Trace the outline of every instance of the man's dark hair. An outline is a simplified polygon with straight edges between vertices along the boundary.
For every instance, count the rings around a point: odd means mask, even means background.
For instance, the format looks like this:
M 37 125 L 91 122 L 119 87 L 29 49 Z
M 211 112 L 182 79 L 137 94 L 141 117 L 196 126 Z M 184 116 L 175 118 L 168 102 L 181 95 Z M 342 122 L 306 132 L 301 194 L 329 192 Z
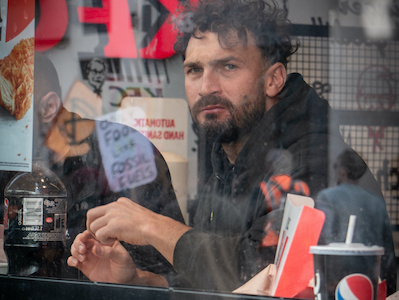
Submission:
M 176 25 L 179 32 L 177 40 L 174 47 L 176 52 L 184 55 L 189 41 L 191 37 L 197 38 L 201 39 L 201 33 L 208 31 L 217 33 L 221 44 L 227 47 L 235 46 L 229 40 L 231 33 L 237 33 L 239 40 L 246 45 L 248 38 L 248 32 L 252 35 L 257 46 L 261 51 L 262 57 L 272 64 L 280 62 L 286 67 L 290 56 L 294 53 L 298 46 L 298 42 L 294 47 L 289 32 L 290 24 L 286 16 L 286 12 L 279 9 L 274 1 L 266 2 L 263 0 L 203 0 L 196 6 L 190 3 L 190 1 L 185 1 L 181 3 L 179 11 L 183 17 L 178 18 Z
M 57 72 L 53 64 L 49 58 L 44 54 L 39 52 L 35 52 L 34 63 L 34 97 L 35 103 L 41 100 L 45 95 L 51 91 L 55 92 L 61 99 L 61 90 Z
M 345 169 L 348 179 L 355 181 L 359 180 L 367 170 L 367 166 L 363 159 L 356 152 L 352 150 L 345 150 L 344 152 L 340 154 L 337 158 L 337 166 Z

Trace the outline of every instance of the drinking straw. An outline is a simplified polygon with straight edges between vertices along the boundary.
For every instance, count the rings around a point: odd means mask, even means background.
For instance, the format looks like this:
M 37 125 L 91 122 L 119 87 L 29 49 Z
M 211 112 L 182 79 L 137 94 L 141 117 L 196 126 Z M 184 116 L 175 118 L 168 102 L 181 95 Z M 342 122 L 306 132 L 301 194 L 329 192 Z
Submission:
M 348 227 L 346 237 L 345 244 L 351 244 L 352 242 L 354 230 L 356 219 L 356 215 L 350 215 Z

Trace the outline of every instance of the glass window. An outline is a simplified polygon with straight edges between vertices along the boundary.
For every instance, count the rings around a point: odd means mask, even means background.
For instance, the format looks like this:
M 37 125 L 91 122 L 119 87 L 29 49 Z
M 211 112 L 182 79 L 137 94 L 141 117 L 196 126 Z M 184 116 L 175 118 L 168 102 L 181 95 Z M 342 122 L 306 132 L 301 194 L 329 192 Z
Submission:
M 399 126 L 398 122 L 397 3 L 353 0 L 304 1 L 222 0 L 64 0 L 52 1 L 0 0 L 0 131 L 3 141 L 0 146 L 0 182 L 4 252 L 0 254 L 0 285 L 30 285 L 26 292 L 36 296 L 38 289 L 32 283 L 46 287 L 48 292 L 63 296 L 101 293 L 110 299 L 125 291 L 123 296 L 164 297 L 186 295 L 234 297 L 230 293 L 266 296 L 312 298 L 319 293 L 340 293 L 339 280 L 355 272 L 371 277 L 371 292 L 377 294 L 377 274 L 385 282 L 388 296 L 396 291 L 396 252 L 399 246 L 398 173 Z M 331 243 L 340 243 L 346 252 L 362 243 L 367 255 L 349 255 L 349 262 L 320 262 L 319 257 L 341 257 L 330 253 Z M 325 272 L 336 272 L 332 290 L 324 291 L 320 285 Z

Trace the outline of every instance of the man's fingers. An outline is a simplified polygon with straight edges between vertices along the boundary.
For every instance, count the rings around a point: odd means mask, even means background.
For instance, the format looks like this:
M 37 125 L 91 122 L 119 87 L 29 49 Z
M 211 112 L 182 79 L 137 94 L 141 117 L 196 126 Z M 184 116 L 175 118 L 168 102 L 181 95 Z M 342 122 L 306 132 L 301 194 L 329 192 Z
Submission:
M 85 231 L 77 235 L 77 236 L 74 241 L 74 243 L 79 244 L 77 243 L 86 245 L 87 248 L 91 247 L 95 241 L 95 240 L 92 234 L 87 230 L 85 230 Z
M 86 230 L 82 233 L 78 234 L 73 243 L 71 247 L 71 252 L 72 256 L 73 256 L 81 261 L 84 259 L 84 256 L 87 252 L 93 245 L 95 241 L 91 233 Z
M 86 226 L 87 230 L 89 230 L 92 234 L 91 224 L 96 220 L 104 216 L 109 210 L 109 206 L 113 204 L 111 202 L 111 204 L 100 206 L 90 209 L 87 213 L 87 217 Z
M 115 222 L 113 222 L 113 218 L 109 218 L 109 213 L 107 216 L 103 216 L 91 222 L 88 229 L 97 241 L 98 241 L 104 244 L 109 244 L 115 241 L 116 240 L 116 236 L 115 235 L 118 231 L 118 229 L 111 225 Z
M 82 254 L 76 247 L 71 247 L 71 253 L 72 257 L 76 259 L 81 262 L 83 262 L 85 260 L 86 256 L 86 254 Z
M 122 205 L 116 202 L 111 203 L 103 206 L 97 207 L 92 209 L 87 212 L 87 221 L 86 225 L 88 230 L 95 236 L 97 240 L 105 242 L 98 238 L 98 230 L 108 225 L 108 223 L 115 219 L 119 220 L 121 216 L 126 210 Z M 110 236 L 112 238 L 116 236 Z
M 67 260 L 67 264 L 68 266 L 77 268 L 79 267 L 79 263 L 78 259 L 77 259 L 74 257 L 70 256 Z
M 121 226 L 127 222 L 120 221 L 126 218 L 126 214 L 131 212 L 128 210 L 132 208 L 129 204 L 135 204 L 127 198 L 120 198 L 117 202 L 113 202 L 102 207 L 107 209 L 100 210 L 96 208 L 89 210 L 87 214 L 87 230 L 89 230 L 96 239 L 102 243 L 107 244 L 111 243 L 120 237 L 121 230 Z
M 115 263 L 122 264 L 126 264 L 127 261 L 130 260 L 130 256 L 126 250 L 120 243 L 119 241 L 115 241 L 112 246 L 110 245 L 105 245 L 97 244 L 93 247 L 92 252 L 97 256 L 103 259 L 106 259 L 114 261 Z
M 112 226 L 99 226 L 98 225 L 99 229 L 93 230 L 95 232 L 95 236 L 96 240 L 105 245 L 111 244 L 117 240 L 117 238 L 113 236 L 112 232 Z M 97 228 L 97 226 L 94 227 Z
M 87 216 L 87 230 L 94 236 L 96 240 L 104 244 L 108 244 L 117 240 L 136 245 L 143 245 L 147 243 L 144 239 L 141 229 L 143 221 L 148 219 L 143 215 L 150 216 L 151 213 L 155 215 L 155 213 L 133 202 L 127 198 L 121 197 L 116 201 L 103 206 L 94 208 L 88 211 Z

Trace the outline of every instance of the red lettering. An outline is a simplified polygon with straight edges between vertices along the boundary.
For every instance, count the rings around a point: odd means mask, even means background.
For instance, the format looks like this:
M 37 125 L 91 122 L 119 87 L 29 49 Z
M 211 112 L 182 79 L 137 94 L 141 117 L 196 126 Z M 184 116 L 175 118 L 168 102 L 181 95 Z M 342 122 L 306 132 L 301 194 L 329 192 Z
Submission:
M 83 23 L 102 24 L 106 25 L 109 40 L 108 44 L 104 47 L 104 53 L 106 57 L 121 58 L 137 58 L 137 51 L 134 36 L 133 28 L 131 23 L 129 6 L 127 0 L 102 0 L 103 6 L 102 8 L 88 7 L 78 7 L 77 9 L 79 21 Z
M 50 49 L 59 43 L 64 36 L 68 26 L 68 12 L 67 5 L 65 0 L 39 0 L 40 6 L 40 19 L 38 24 L 35 30 L 35 50 L 41 52 L 45 51 Z
M 174 119 L 134 119 L 133 122 L 133 127 L 167 127 L 165 128 L 175 127 L 175 124 Z
M 140 49 L 140 54 L 141 58 L 156 59 L 165 59 L 171 56 L 175 53 L 173 47 L 175 41 L 178 33 L 177 29 L 175 28 L 174 19 L 180 17 L 176 13 L 177 8 L 179 5 L 180 0 L 157 0 L 162 5 L 169 11 L 169 15 L 158 30 L 148 46 Z M 195 5 L 198 3 L 198 0 L 191 0 L 189 1 Z
M 158 0 L 170 13 L 157 32 L 151 41 L 149 45 L 144 48 L 140 49 L 140 54 L 141 58 L 154 59 L 164 59 L 169 57 L 174 54 L 173 45 L 176 40 L 177 34 L 173 24 L 170 19 L 171 13 L 173 14 L 176 10 L 179 4 L 179 0 Z
M 162 139 L 162 132 L 160 131 L 146 131 L 144 130 L 139 132 L 144 135 L 146 138 L 151 139 Z
M 165 131 L 164 134 L 164 139 L 167 140 L 184 140 L 184 131 Z
M 102 7 L 77 7 L 78 18 L 81 23 L 102 24 L 106 25 L 108 37 L 108 43 L 104 48 L 104 55 L 107 57 L 120 58 L 137 58 L 138 56 L 133 27 L 131 21 L 128 0 L 102 0 Z M 42 52 L 49 50 L 60 42 L 64 36 L 68 26 L 68 11 L 66 0 L 38 0 L 40 5 L 40 19 L 35 30 L 35 50 Z M 162 23 L 148 45 L 140 50 L 140 54 L 141 58 L 152 59 L 166 59 L 174 54 L 173 45 L 177 36 L 177 30 L 173 20 L 180 17 L 175 13 L 179 4 L 179 0 L 158 0 L 159 4 L 163 6 L 169 13 L 168 17 Z M 13 19 L 13 25 L 7 23 L 7 30 L 6 41 L 10 40 L 23 30 L 34 17 L 34 0 L 14 0 L 9 2 L 8 15 L 8 23 Z M 20 10 L 21 7 L 28 7 L 25 2 L 28 1 L 30 9 Z M 19 20 L 19 24 L 15 24 L 15 20 Z M 193 4 L 198 0 L 191 0 Z M 10 17 L 12 13 L 16 17 Z M 18 3 L 24 2 L 23 6 Z

